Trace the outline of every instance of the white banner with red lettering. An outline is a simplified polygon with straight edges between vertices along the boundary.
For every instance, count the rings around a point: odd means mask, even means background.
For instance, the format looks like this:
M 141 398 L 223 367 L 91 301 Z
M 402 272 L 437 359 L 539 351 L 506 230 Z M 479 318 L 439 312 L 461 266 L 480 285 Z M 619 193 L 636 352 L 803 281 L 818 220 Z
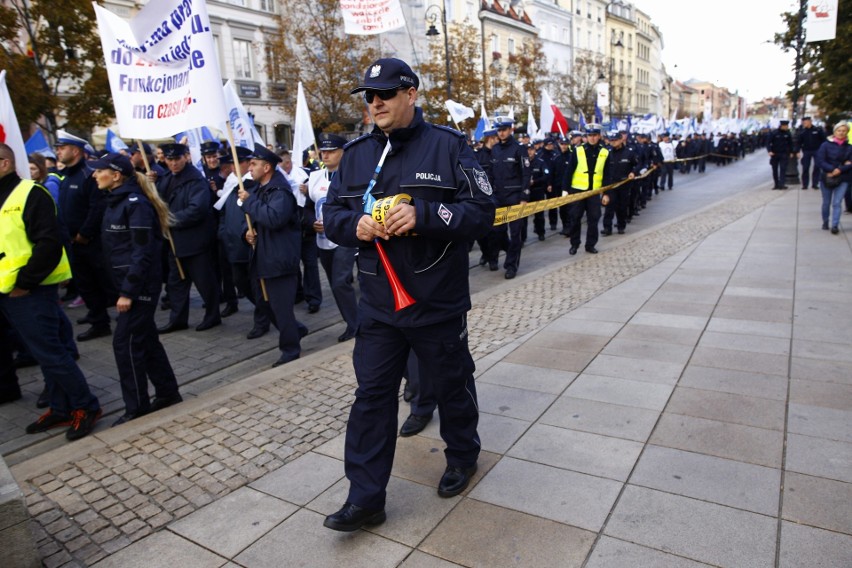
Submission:
M 220 124 L 227 120 L 221 77 L 205 0 L 152 0 L 129 22 L 94 3 L 117 119 L 122 137 L 129 139 L 152 139 L 170 137 L 176 133 L 212 124 Z
M 345 33 L 352 35 L 373 35 L 399 28 L 405 25 L 404 17 L 399 0 L 341 0 L 340 4 L 345 27 Z

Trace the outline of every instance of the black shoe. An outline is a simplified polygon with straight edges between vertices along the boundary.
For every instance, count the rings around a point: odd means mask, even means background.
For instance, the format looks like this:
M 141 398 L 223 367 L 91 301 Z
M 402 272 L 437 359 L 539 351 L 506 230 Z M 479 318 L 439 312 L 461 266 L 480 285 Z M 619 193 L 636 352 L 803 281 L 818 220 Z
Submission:
M 424 416 L 412 415 L 411 415 L 406 419 L 399 432 L 400 437 L 409 437 L 419 433 L 425 428 L 432 419 L 432 415 Z
M 309 331 L 307 327 L 299 323 L 298 327 L 298 331 L 300 339 L 304 338 L 305 337 L 309 334 Z
M 83 317 L 76 320 L 77 324 L 81 325 L 90 324 L 91 320 L 89 316 L 87 315 Z
M 265 328 L 254 327 L 247 335 L 246 338 L 250 340 L 259 338 L 268 333 L 269 329 Z
M 274 363 L 272 364 L 272 368 L 274 368 L 283 365 L 299 358 L 299 355 L 293 356 L 289 356 L 281 355 L 279 359 Z
M 556 231 L 558 227 L 557 226 L 556 224 L 551 224 L 550 226 L 550 230 L 552 231 Z
M 779 189 L 785 190 L 783 189 L 788 189 L 788 186 L 784 185 L 780 186 Z
M 808 188 L 807 186 L 804 186 L 800 189 L 805 190 L 809 189 Z
M 320 307 L 321 306 L 312 304 L 308 306 L 308 313 L 311 314 L 317 313 L 320 309 Z
M 568 237 L 569 235 L 569 233 L 567 231 L 563 229 L 563 230 L 559 232 L 559 234 L 565 237 Z
M 355 333 L 347 330 L 347 331 L 340 335 L 337 339 L 337 341 L 341 343 L 349 340 L 354 338 L 355 337 Z
M 151 402 L 150 408 L 150 412 L 155 412 L 179 403 L 183 401 L 183 400 L 180 394 L 176 394 L 168 397 L 155 397 Z
M 403 392 L 403 400 L 406 402 L 410 402 L 417 395 L 417 391 L 416 391 L 412 382 L 406 379 L 406 383 Z
M 19 369 L 38 365 L 37 361 L 33 358 L 29 356 L 21 356 L 20 352 L 15 358 L 13 362 L 14 368 Z
M 22 393 L 19 387 L 15 384 L 14 388 L 4 392 L 0 393 L 0 404 L 12 402 L 22 399 Z
M 505 279 L 511 279 L 515 278 L 516 274 L 516 271 L 510 269 L 506 271 L 505 275 Z
M 113 422 L 111 427 L 115 427 L 128 422 L 137 418 L 145 414 L 139 413 L 126 413 Z
M 60 297 L 60 301 L 63 302 L 70 302 L 77 298 L 78 294 L 76 292 L 69 290 L 66 289 L 66 292 Z
M 204 321 L 194 329 L 199 332 L 208 330 L 220 325 L 222 323 L 221 319 L 217 318 L 217 319 L 210 321 Z
M 78 334 L 76 338 L 78 342 L 82 342 L 87 341 L 101 337 L 110 336 L 112 332 L 109 326 L 92 326 L 86 331 L 82 333 Z
M 447 466 L 438 486 L 438 496 L 446 498 L 452 497 L 461 493 L 467 488 L 472 477 L 478 469 L 475 463 L 472 467 L 466 469 L 458 466 Z
M 625 234 L 625 229 L 618 229 L 618 231 L 617 231 L 619 235 L 621 235 Z
M 97 420 L 102 416 L 102 411 L 100 408 L 95 411 L 90 411 L 79 409 L 72 411 L 72 419 L 70 428 L 66 432 L 66 438 L 72 441 L 82 438 L 91 433 Z
M 598 252 L 596 248 L 594 247 L 586 247 L 585 250 L 588 253 L 593 254 L 597 254 Z
M 838 226 L 833 226 L 830 231 L 831 231 L 832 234 L 838 234 L 839 232 Z
M 160 310 L 162 311 L 166 311 L 171 309 L 171 304 L 169 299 L 165 298 L 163 298 L 160 303 Z
M 220 313 L 220 317 L 226 318 L 238 312 L 238 304 L 228 304 Z
M 827 221 L 822 223 L 822 230 L 829 230 L 829 226 Z
M 45 387 L 38 397 L 36 404 L 36 408 L 43 409 L 49 407 L 49 394 L 46 387 Z
M 31 434 L 43 432 L 54 428 L 67 426 L 71 425 L 72 421 L 71 416 L 55 414 L 50 409 L 43 414 L 33 423 L 29 424 L 26 428 L 26 433 Z
M 188 324 L 179 324 L 174 322 L 170 322 L 165 325 L 157 328 L 158 334 L 166 334 L 171 333 L 177 331 L 184 330 L 188 329 Z
M 601 231 L 601 235 L 604 236 L 611 236 L 612 234 L 612 230 L 610 229 L 605 230 Z
M 350 532 L 355 531 L 365 526 L 372 526 L 382 524 L 386 519 L 386 514 L 384 510 L 375 511 L 367 510 L 347 502 L 343 506 L 340 510 L 333 514 L 326 517 L 323 523 L 323 526 L 330 529 L 345 532 Z
M 543 234 L 539 234 L 538 236 L 538 240 L 540 241 L 544 241 L 545 239 L 545 235 Z
M 569 250 L 569 254 L 572 255 L 576 255 L 578 248 L 577 246 L 571 246 Z
M 489 262 L 489 270 L 492 271 L 497 271 L 498 269 L 498 263 L 495 261 L 491 261 L 493 262 Z

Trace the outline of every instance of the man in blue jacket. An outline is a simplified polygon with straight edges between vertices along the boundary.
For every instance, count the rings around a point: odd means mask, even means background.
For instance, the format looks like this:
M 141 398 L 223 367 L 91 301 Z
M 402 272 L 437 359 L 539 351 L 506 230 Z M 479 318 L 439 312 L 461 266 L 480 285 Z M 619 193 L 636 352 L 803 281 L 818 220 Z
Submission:
M 468 242 L 484 236 L 493 224 L 495 211 L 490 182 L 461 133 L 425 122 L 421 108 L 415 107 L 419 80 L 407 64 L 397 59 L 380 59 L 368 68 L 363 81 L 352 93 L 362 92 L 376 129 L 348 144 L 329 190 L 323 216 L 327 237 L 342 246 L 357 247 L 360 289 L 359 324 L 353 356 L 358 385 L 348 423 L 345 450 L 345 473 L 350 482 L 349 496 L 341 509 L 324 520 L 325 527 L 346 532 L 385 521 L 386 487 L 391 473 L 396 441 L 399 385 L 411 349 L 421 362 L 421 378 L 437 397 L 447 467 L 437 487 L 440 497 L 453 497 L 466 489 L 475 471 L 480 448 L 473 360 L 468 349 L 467 313 L 471 307 L 468 278 Z M 390 265 L 415 303 L 396 310 L 388 269 L 380 259 L 376 241 L 381 241 Z M 387 210 L 381 223 L 363 210 L 371 197 L 396 197 L 401 202 Z

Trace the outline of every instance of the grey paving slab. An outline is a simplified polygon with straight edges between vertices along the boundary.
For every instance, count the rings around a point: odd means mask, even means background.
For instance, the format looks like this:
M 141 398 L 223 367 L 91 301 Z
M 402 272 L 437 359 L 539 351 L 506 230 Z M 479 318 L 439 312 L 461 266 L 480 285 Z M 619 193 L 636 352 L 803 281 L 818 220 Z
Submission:
M 602 354 L 675 363 L 686 364 L 692 352 L 692 345 L 671 344 L 641 340 L 613 338 L 603 350 Z
M 783 432 L 675 414 L 663 413 L 650 439 L 653 444 L 726 458 L 769 467 L 780 467 L 783 442 Z
M 512 457 L 625 482 L 642 449 L 642 444 L 632 441 L 546 425 L 534 424 L 520 439 L 507 454 Z
M 788 435 L 785 465 L 787 470 L 820 477 L 852 483 L 852 444 L 844 442 L 811 437 L 792 433 Z
M 596 545 L 586 564 L 586 568 L 702 568 L 710 565 L 697 562 L 658 550 L 606 536 L 602 536 Z
M 620 482 L 535 463 L 504 457 L 494 467 L 470 493 L 470 498 L 592 531 L 599 531 L 619 493 L 622 486 Z
M 642 442 L 647 440 L 659 417 L 658 411 L 581 399 L 563 395 L 555 402 L 539 420 L 539 423 Z
M 707 331 L 726 333 L 733 333 L 764 336 L 766 337 L 783 338 L 789 339 L 792 335 L 792 327 L 789 323 L 769 322 L 719 317 L 715 315 L 708 320 Z
M 565 392 L 566 396 L 609 403 L 661 411 L 665 407 L 674 387 L 670 385 L 629 380 L 584 373 L 579 376 L 568 388 Z
M 745 296 L 730 294 L 723 294 L 719 302 L 719 308 L 740 308 L 748 310 L 752 310 L 788 312 L 792 312 L 793 308 L 793 298 L 787 298 L 760 297 L 750 296 Z M 767 275 L 767 279 L 771 279 L 771 275 Z
M 527 341 L 525 343 L 526 345 L 583 352 L 597 353 L 608 343 L 608 338 L 599 335 L 549 331 L 550 330 L 544 330 L 537 333 Z
M 664 343 L 694 346 L 701 335 L 701 330 L 689 330 L 681 328 L 664 327 L 629 323 L 622 328 L 616 337 L 620 339 L 629 339 Z
M 837 337 L 834 342 L 820 341 L 815 341 L 793 338 L 793 345 L 792 354 L 797 357 L 811 358 L 815 359 L 841 361 L 847 363 L 852 363 L 852 349 L 849 349 L 849 341 L 842 342 L 843 338 Z
M 710 390 L 696 389 L 683 386 L 679 386 L 675 390 L 666 408 L 666 412 L 716 420 L 775 430 L 783 430 L 785 422 L 785 405 L 783 401 L 777 401 L 765 398 L 759 398 Z
M 798 525 L 786 521 L 782 523 L 780 545 L 779 568 L 799 568 L 805 566 L 845 567 L 852 566 L 852 536 L 832 532 L 803 525 Z
M 514 363 L 572 372 L 581 372 L 595 356 L 593 353 L 522 345 L 505 358 L 504 361 Z
M 763 287 L 727 286 L 722 296 L 736 296 L 758 298 L 769 298 L 793 300 L 793 290 L 789 288 Z
M 789 406 L 788 428 L 790 432 L 837 441 L 852 442 L 852 410 L 842 410 L 830 408 L 792 403 Z
M 582 306 L 570 312 L 566 317 L 569 319 L 624 323 L 628 321 L 634 314 L 634 310 L 629 308 L 613 307 L 606 308 Z
M 852 385 L 852 364 L 843 361 L 803 358 L 792 356 L 791 361 L 790 374 L 791 378 L 825 382 L 847 384 Z
M 486 383 L 524 389 L 553 394 L 560 394 L 576 377 L 578 373 L 572 372 L 507 362 L 499 362 L 477 378 L 477 384 Z
M 639 311 L 634 317 L 630 319 L 630 324 L 635 324 L 661 326 L 679 328 L 694 330 L 704 330 L 709 317 L 705 317 L 671 314 L 663 314 L 651 312 L 645 312 Z
M 166 566 L 193 568 L 219 568 L 226 564 L 227 560 L 177 535 L 167 531 L 162 531 L 151 535 L 131 545 L 124 548 L 95 564 L 94 568 L 159 568 Z
M 781 481 L 781 470 L 695 453 L 652 445 L 647 445 L 630 479 L 632 484 L 772 516 L 777 514 Z
M 605 534 L 717 566 L 768 568 L 774 566 L 777 523 L 774 518 L 702 501 L 640 487 L 628 486 L 621 497 L 605 530 Z
M 787 380 L 784 376 L 763 374 L 701 366 L 690 364 L 685 369 L 679 385 L 699 389 L 716 391 L 755 397 L 760 397 L 780 401 L 787 400 Z
M 699 343 L 700 347 L 727 349 L 788 356 L 790 352 L 790 340 L 786 338 L 778 338 L 738 333 L 708 331 L 703 334 Z
M 593 375 L 609 376 L 631 380 L 672 385 L 676 383 L 684 367 L 684 364 L 608 355 L 599 355 L 585 368 L 584 372 Z
M 243 487 L 179 520 L 169 526 L 169 530 L 225 558 L 232 558 L 296 511 L 299 507 L 246 487 Z
M 461 565 L 453 563 L 417 550 L 414 550 L 405 560 L 400 566 L 400 568 L 447 568 L 460 567 Z
M 531 422 L 493 414 L 480 411 L 478 428 L 483 450 L 500 454 L 505 453 L 520 437 L 530 426 Z
M 764 322 L 770 322 L 792 324 L 792 311 L 783 309 L 764 309 L 757 307 L 750 307 L 726 305 L 727 306 L 718 306 L 714 312 L 714 317 L 730 319 L 737 319 Z
M 841 384 L 807 380 L 790 380 L 790 402 L 799 404 L 817 406 L 842 410 L 852 409 L 852 384 Z
M 645 312 L 704 317 L 709 317 L 713 311 L 713 305 L 704 303 L 690 302 L 680 302 L 667 299 L 665 295 L 655 296 L 641 307 L 641 312 Z
M 599 321 L 579 319 L 574 319 L 563 316 L 547 325 L 544 329 L 548 331 L 593 335 L 604 337 L 613 337 L 623 327 L 623 323 L 603 321 Z
M 702 366 L 778 375 L 786 377 L 788 373 L 789 359 L 787 355 L 780 355 L 704 347 L 699 346 L 695 350 L 690 363 L 696 365 Z
M 852 484 L 833 480 L 799 474 L 794 472 L 786 472 L 782 516 L 786 520 L 852 535 L 852 509 L 846 505 L 852 502 Z
M 488 567 L 494 566 L 541 567 L 552 567 L 557 568 L 581 566 L 594 540 L 594 533 L 535 516 L 466 498 L 459 506 L 455 508 L 427 539 L 421 547 L 423 551 L 465 566 Z
M 848 321 L 844 319 L 839 320 L 835 319 L 830 322 L 819 324 L 809 324 L 797 321 L 794 331 L 794 337 L 797 339 L 805 339 L 813 341 L 836 342 L 842 338 L 847 337 L 852 337 L 852 321 Z
M 313 499 L 343 477 L 343 464 L 338 460 L 317 453 L 309 452 L 273 472 L 267 474 L 249 485 L 254 489 L 298 505 L 304 505 Z
M 365 530 L 347 534 L 322 528 L 323 515 L 302 508 L 235 558 L 237 563 L 248 568 L 279 568 L 283 566 L 342 566 L 362 568 L 396 567 L 410 552 L 410 548 Z
M 536 391 L 502 386 L 485 383 L 477 384 L 477 392 L 480 411 L 489 413 L 529 421 L 537 419 L 555 399 L 557 395 Z

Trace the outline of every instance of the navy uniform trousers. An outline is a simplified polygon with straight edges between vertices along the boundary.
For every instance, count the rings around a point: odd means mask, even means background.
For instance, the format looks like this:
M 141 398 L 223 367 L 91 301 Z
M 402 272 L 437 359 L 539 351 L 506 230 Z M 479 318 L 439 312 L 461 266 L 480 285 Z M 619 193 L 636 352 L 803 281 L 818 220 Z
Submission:
M 480 441 L 477 433 L 478 409 L 473 373 L 475 368 L 468 346 L 466 314 L 440 323 L 414 328 L 399 328 L 367 318 L 361 321 L 353 353 L 353 362 L 358 383 L 347 427 L 345 454 L 345 474 L 350 483 L 348 502 L 372 510 L 381 510 L 385 507 L 386 489 L 391 473 L 397 438 L 399 388 L 410 350 L 414 350 L 420 362 L 421 381 L 428 381 L 437 399 L 440 422 L 440 434 L 446 445 L 445 456 L 448 465 L 469 468 L 476 463 L 480 450 Z
M 170 323 L 175 323 L 181 325 L 188 325 L 190 296 L 191 285 L 194 283 L 205 304 L 205 315 L 202 323 L 208 323 L 220 320 L 219 303 L 220 290 L 213 264 L 214 260 L 213 252 L 209 250 L 199 254 L 179 258 L 186 278 L 181 280 L 174 256 L 169 250 L 169 261 L 170 265 L 167 290 L 171 306 Z
M 304 325 L 296 320 L 294 313 L 294 301 L 296 296 L 297 276 L 295 274 L 263 279 L 269 300 L 265 302 L 259 279 L 253 276 L 254 296 L 257 301 L 257 305 L 266 316 L 277 328 L 279 332 L 279 348 L 281 352 L 281 358 L 287 361 L 298 359 L 300 355 L 300 338 L 309 332 Z
M 159 339 L 154 318 L 159 294 L 152 296 L 150 301 L 134 300 L 130 310 L 118 315 L 115 332 L 113 336 L 113 348 L 120 381 L 122 394 L 127 414 L 144 414 L 150 411 L 150 399 L 148 393 L 148 379 L 154 385 L 156 397 L 169 398 L 178 395 L 178 385 L 167 355 Z

